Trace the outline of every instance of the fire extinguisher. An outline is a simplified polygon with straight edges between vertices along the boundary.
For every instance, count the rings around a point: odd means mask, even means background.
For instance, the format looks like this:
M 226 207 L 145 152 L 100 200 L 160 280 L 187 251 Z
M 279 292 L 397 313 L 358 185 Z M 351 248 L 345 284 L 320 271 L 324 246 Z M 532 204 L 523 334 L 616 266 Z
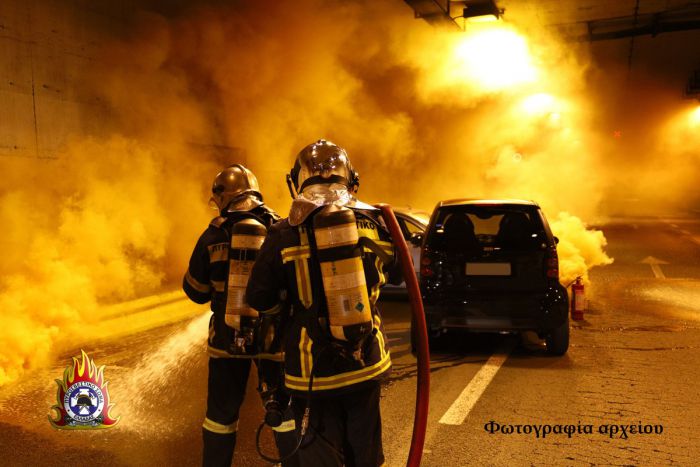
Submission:
M 584 319 L 584 313 L 586 309 L 586 301 L 584 289 L 584 285 L 580 276 L 576 278 L 576 279 L 572 286 L 571 315 L 573 320 L 579 321 Z

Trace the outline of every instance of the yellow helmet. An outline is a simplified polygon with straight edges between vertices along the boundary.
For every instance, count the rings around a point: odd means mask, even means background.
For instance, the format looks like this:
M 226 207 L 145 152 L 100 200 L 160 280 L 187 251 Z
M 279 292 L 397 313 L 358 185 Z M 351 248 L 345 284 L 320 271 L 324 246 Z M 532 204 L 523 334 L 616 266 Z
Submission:
M 215 177 L 212 187 L 212 194 L 211 201 L 215 203 L 220 212 L 244 211 L 248 211 L 263 204 L 263 198 L 255 175 L 248 169 L 240 164 L 235 164 L 226 168 Z
M 296 198 L 300 194 L 309 186 L 316 184 L 340 184 L 345 186 L 351 193 L 355 193 L 359 187 L 359 176 L 352 166 L 345 150 L 330 141 L 322 139 L 303 148 L 298 154 L 294 165 L 287 177 L 287 181 L 292 197 Z

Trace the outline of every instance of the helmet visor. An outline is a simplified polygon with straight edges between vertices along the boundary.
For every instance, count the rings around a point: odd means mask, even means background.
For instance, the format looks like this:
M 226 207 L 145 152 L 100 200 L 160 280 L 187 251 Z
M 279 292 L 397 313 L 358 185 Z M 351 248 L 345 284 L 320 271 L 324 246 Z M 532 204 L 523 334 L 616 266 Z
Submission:
M 249 211 L 253 209 L 262 205 L 263 203 L 257 195 L 253 193 L 244 193 L 233 198 L 228 204 L 226 208 L 226 212 L 243 211 Z
M 311 202 L 318 206 L 333 205 L 344 206 L 352 201 L 352 195 L 348 190 L 347 186 L 337 183 L 328 183 L 326 184 L 314 184 L 305 188 L 299 197 Z

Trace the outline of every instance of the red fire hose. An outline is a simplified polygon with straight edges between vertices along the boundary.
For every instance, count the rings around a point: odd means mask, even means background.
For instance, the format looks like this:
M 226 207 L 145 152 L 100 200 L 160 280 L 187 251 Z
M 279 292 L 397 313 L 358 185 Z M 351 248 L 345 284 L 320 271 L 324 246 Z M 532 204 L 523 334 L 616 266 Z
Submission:
M 400 261 L 412 309 L 415 336 L 418 340 L 417 345 L 417 362 L 418 368 L 415 415 L 411 446 L 407 463 L 407 467 L 419 467 L 423 451 L 428 417 L 430 376 L 428 337 L 422 300 L 410 253 L 397 220 L 389 204 L 378 204 L 377 206 L 381 211 L 395 245 Z

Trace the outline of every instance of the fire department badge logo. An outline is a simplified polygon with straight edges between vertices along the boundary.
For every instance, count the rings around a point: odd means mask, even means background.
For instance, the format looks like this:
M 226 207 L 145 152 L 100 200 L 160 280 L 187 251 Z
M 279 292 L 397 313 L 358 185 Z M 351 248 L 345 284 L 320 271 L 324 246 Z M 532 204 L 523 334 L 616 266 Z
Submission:
M 119 417 L 114 418 L 111 413 L 114 404 L 111 404 L 107 387 L 107 383 L 104 379 L 104 366 L 97 367 L 82 349 L 80 360 L 74 357 L 71 364 L 65 369 L 63 380 L 55 379 L 58 386 L 57 397 L 57 403 L 52 408 L 58 418 L 52 418 L 49 414 L 49 420 L 52 426 L 57 429 L 90 429 L 109 428 L 115 426 L 119 422 Z

